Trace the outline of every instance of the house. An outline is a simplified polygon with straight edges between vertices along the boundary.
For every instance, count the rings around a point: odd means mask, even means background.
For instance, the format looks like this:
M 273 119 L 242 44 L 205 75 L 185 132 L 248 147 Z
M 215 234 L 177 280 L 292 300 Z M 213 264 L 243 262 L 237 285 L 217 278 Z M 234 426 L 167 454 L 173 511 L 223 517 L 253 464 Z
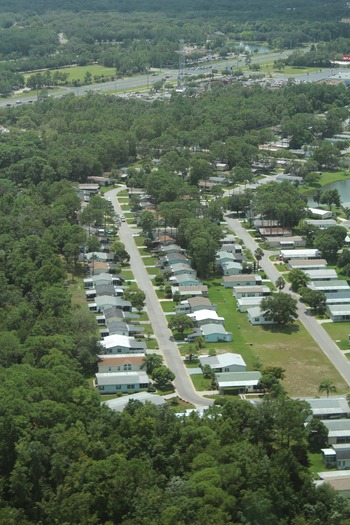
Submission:
M 250 372 L 243 371 L 241 372 L 233 372 L 215 373 L 215 379 L 219 393 L 223 393 L 226 391 L 237 391 L 237 393 L 244 393 L 253 392 L 258 390 L 258 385 L 262 374 L 258 371 Z
M 200 335 L 204 338 L 206 342 L 232 342 L 232 332 L 227 332 L 223 325 L 215 323 L 209 323 L 200 326 Z
M 317 474 L 320 479 L 315 481 L 316 487 L 326 483 L 336 490 L 340 496 L 346 498 L 350 498 L 350 474 L 349 470 L 339 470 L 335 471 L 318 472 Z
M 350 470 L 350 444 L 346 443 L 340 444 L 333 444 L 332 448 L 326 449 L 321 449 L 322 455 L 322 460 L 327 467 L 335 467 L 339 470 Z
M 281 236 L 288 237 L 292 236 L 292 231 L 291 229 L 279 227 L 275 227 L 262 227 L 258 229 L 259 233 L 262 237 L 266 237 Z
M 236 239 L 235 235 L 231 234 L 226 234 L 224 238 L 223 240 L 222 238 L 222 245 L 226 245 L 228 244 L 230 245 L 235 244 L 236 240 Z M 241 248 L 242 251 L 242 247 L 240 245 L 235 245 L 238 246 Z
M 214 167 L 214 170 L 217 171 L 228 171 L 229 169 L 229 165 L 227 163 L 221 162 L 217 162 Z
M 242 273 L 243 269 L 242 265 L 238 262 L 233 261 L 229 261 L 221 264 L 223 275 L 226 276 L 237 275 Z
M 97 356 L 99 360 L 98 365 L 98 372 L 101 373 L 115 372 L 126 371 L 136 371 L 141 370 L 144 365 L 144 360 L 145 356 L 144 352 L 139 354 L 130 354 L 108 355 L 99 355 Z
M 178 291 L 181 297 L 192 296 L 190 297 L 200 296 L 207 297 L 208 293 L 208 289 L 207 285 L 202 285 L 190 286 L 180 285 L 180 286 L 172 288 L 172 294 L 176 291 Z
M 94 261 L 95 262 L 106 262 L 113 261 L 114 256 L 111 254 L 103 252 L 89 252 L 84 255 L 84 256 L 88 262 Z
M 350 443 L 350 419 L 339 419 L 335 420 L 322 420 L 322 423 L 327 427 L 328 431 L 328 444 L 331 445 L 343 443 Z
M 306 241 L 303 237 L 299 236 L 283 237 L 275 237 L 271 236 L 265 241 L 269 248 L 289 249 L 293 249 L 299 247 L 306 247 Z
M 269 230 L 279 226 L 279 224 L 277 220 L 269 219 L 258 217 L 253 220 L 253 225 L 256 230 L 259 230 L 259 228 L 268 228 Z
M 134 400 L 142 402 L 143 404 L 147 403 L 151 403 L 157 406 L 161 406 L 166 404 L 166 400 L 161 396 L 147 392 L 143 391 L 137 393 L 120 397 L 103 402 L 107 406 L 112 410 L 118 412 L 122 412 L 129 402 Z
M 185 286 L 189 287 L 194 286 L 200 286 L 204 284 L 192 275 L 186 274 L 179 274 L 181 275 L 174 276 L 169 279 L 170 283 L 174 286 Z
M 225 244 L 223 243 L 220 248 L 220 252 L 228 252 L 233 254 L 235 259 L 237 260 L 237 259 L 241 260 L 243 256 L 242 250 L 242 246 L 238 244 L 233 243 L 229 243 Z
M 329 316 L 330 319 L 334 322 L 343 322 L 350 321 L 350 304 L 331 304 L 327 303 L 326 306 L 326 311 Z
M 89 304 L 90 311 L 100 312 L 104 312 L 105 308 L 109 308 L 114 306 L 121 309 L 126 312 L 131 312 L 132 306 L 130 301 L 126 301 L 119 297 L 116 297 L 104 295 L 102 296 L 96 296 L 94 302 Z
M 150 381 L 145 371 L 129 371 L 127 372 L 120 372 L 98 373 L 95 374 L 95 385 L 99 392 L 103 394 L 109 394 L 121 392 L 121 393 L 136 392 L 147 389 L 150 385 Z
M 233 294 L 236 299 L 239 299 L 249 297 L 262 297 L 267 296 L 271 294 L 271 289 L 267 286 L 259 285 L 261 286 L 242 286 L 234 287 L 233 290 Z
M 110 307 L 105 308 L 103 312 L 103 317 L 104 315 L 106 323 L 107 325 L 109 321 L 116 320 L 125 320 L 126 318 L 131 319 L 139 319 L 139 315 L 127 311 L 123 311 L 120 307 L 114 306 L 108 306 Z M 98 315 L 97 318 L 99 317 Z
M 233 353 L 226 353 L 222 354 L 219 354 L 215 356 L 199 356 L 200 365 L 203 370 L 204 365 L 209 365 L 214 371 L 219 373 L 224 372 L 235 372 L 246 371 L 246 364 L 241 355 Z
M 96 284 L 94 288 L 88 289 L 86 292 L 86 296 L 87 300 L 92 300 L 96 298 L 96 296 L 110 296 L 121 297 L 125 291 L 121 288 L 117 288 L 111 283 L 108 284 Z
M 333 304 L 349 304 L 350 302 L 350 292 L 346 292 L 332 293 L 327 293 L 325 294 L 326 298 L 326 304 L 332 305 Z
M 191 318 L 195 325 L 200 327 L 201 326 L 205 324 L 223 324 L 225 319 L 223 318 L 225 317 L 219 317 L 216 311 L 215 311 L 208 309 L 202 309 L 190 314 L 187 314 L 189 318 Z
M 121 284 L 121 280 L 117 277 L 116 276 L 109 273 L 100 273 L 102 274 L 92 276 L 84 279 L 84 288 L 88 289 L 89 288 L 93 288 L 98 284 L 108 284 L 112 283 L 115 287 L 116 286 Z
M 221 251 L 221 250 L 217 252 L 216 257 L 216 264 L 221 267 L 223 263 L 232 262 L 235 260 L 234 255 L 234 254 L 225 250 Z
M 156 243 L 160 243 L 162 246 L 173 245 L 175 240 L 175 238 L 171 236 L 164 234 L 165 235 L 160 235 L 156 238 L 154 242 Z
M 222 279 L 222 283 L 225 288 L 233 288 L 237 286 L 249 286 L 253 285 L 253 286 L 262 284 L 262 279 L 260 275 L 250 274 L 242 274 L 238 275 L 224 276 Z
M 325 293 L 333 293 L 346 292 L 350 292 L 350 288 L 346 280 L 329 280 L 327 281 L 313 281 L 307 285 L 310 289 L 315 290 L 323 291 Z
M 310 225 L 315 226 L 323 230 L 328 228 L 331 227 L 336 226 L 339 224 L 333 219 L 316 220 L 310 219 L 306 219 L 304 222 Z
M 298 398 L 305 401 L 309 404 L 312 411 L 312 416 L 316 418 L 322 419 L 333 419 L 350 418 L 350 408 L 346 397 L 323 397 L 319 398 Z
M 304 249 L 302 250 L 281 250 L 280 253 L 280 257 L 283 261 L 287 262 L 292 259 L 318 259 L 321 255 L 318 249 Z
M 136 325 L 125 323 L 124 321 L 117 319 L 107 319 L 106 322 L 107 327 L 100 331 L 101 336 L 105 337 L 109 335 L 124 335 L 130 337 L 143 337 L 144 329 L 141 325 Z
M 105 337 L 99 344 L 104 349 L 105 353 L 110 354 L 116 354 L 131 353 L 135 354 L 140 353 L 145 353 L 147 349 L 146 343 L 138 341 L 132 337 L 131 337 L 116 334 Z
M 337 280 L 337 274 L 336 270 L 332 269 L 327 269 L 307 270 L 305 268 L 304 272 L 311 280 L 312 281 L 322 281 Z
M 190 261 L 188 259 L 184 254 L 177 252 L 175 252 L 160 258 L 160 263 L 167 267 L 172 264 L 187 263 L 190 265 Z
M 179 263 L 177 264 L 171 264 L 170 269 L 175 276 L 182 275 L 196 276 L 196 270 L 193 269 L 189 264 Z
M 303 270 L 305 269 L 309 270 L 314 269 L 325 269 L 327 266 L 327 261 L 324 259 L 304 259 L 294 260 L 292 259 L 288 261 L 288 266 L 292 269 L 299 269 Z
M 308 208 L 307 211 L 309 216 L 313 218 L 321 220 L 330 219 L 333 217 L 332 211 L 318 208 Z
M 260 306 L 261 302 L 263 299 L 262 295 L 261 297 L 244 297 L 237 300 L 237 310 L 241 312 L 247 312 L 248 309 L 254 307 Z
M 90 273 L 94 276 L 101 274 L 103 274 L 108 273 L 110 269 L 110 265 L 106 262 L 103 262 L 93 261 L 88 264 Z
M 189 306 L 190 310 L 190 313 L 193 313 L 199 310 L 204 310 L 202 309 L 211 310 L 215 310 L 215 307 L 208 298 L 200 296 L 201 297 L 193 297 L 188 299 L 187 302 Z
M 261 306 L 255 306 L 257 307 L 248 308 L 247 310 L 248 318 L 249 322 L 253 325 L 270 325 L 275 324 L 274 321 L 266 319 L 265 314 L 265 312 L 259 307 Z
M 167 256 L 171 254 L 178 253 L 184 254 L 184 250 L 178 245 L 173 243 L 174 244 L 165 245 L 161 247 L 161 251 Z

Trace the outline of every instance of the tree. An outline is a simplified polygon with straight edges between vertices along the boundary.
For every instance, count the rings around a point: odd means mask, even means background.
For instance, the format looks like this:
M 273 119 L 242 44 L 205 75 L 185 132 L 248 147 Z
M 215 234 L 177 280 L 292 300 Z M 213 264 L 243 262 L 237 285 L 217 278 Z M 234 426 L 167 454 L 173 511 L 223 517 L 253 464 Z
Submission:
M 332 189 L 330 190 L 324 191 L 321 196 L 321 198 L 320 202 L 323 204 L 327 204 L 331 210 L 333 204 L 334 205 L 339 208 L 341 204 L 341 200 L 339 192 L 337 189 Z
M 320 383 L 320 385 L 318 391 L 321 394 L 325 392 L 326 392 L 327 398 L 329 397 L 329 394 L 333 394 L 337 392 L 337 389 L 332 380 L 325 380 Z
M 129 290 L 127 290 L 124 294 L 124 298 L 129 301 L 131 302 L 132 306 L 133 307 L 137 309 L 139 313 L 140 313 L 143 308 L 144 308 L 146 296 L 144 292 L 142 290 L 138 289 L 135 290 L 133 289 Z
M 151 376 L 154 381 L 159 388 L 164 388 L 171 382 L 175 379 L 175 375 L 170 369 L 163 365 L 159 367 L 154 369 Z
M 332 144 L 328 142 L 323 142 L 315 151 L 313 155 L 313 159 L 317 162 L 320 168 L 324 167 L 327 169 L 331 169 L 336 167 L 339 163 L 339 150 Z
M 110 249 L 113 254 L 114 252 L 114 259 L 115 261 L 120 263 L 127 262 L 130 260 L 130 256 L 128 252 L 126 251 L 124 243 L 120 241 L 115 241 L 115 242 L 111 244 Z
M 203 367 L 203 377 L 207 379 L 213 379 L 214 377 L 214 372 L 210 365 L 206 364 Z
M 319 234 L 315 239 L 314 243 L 314 247 L 320 251 L 322 255 L 327 261 L 331 260 L 335 258 L 339 249 L 339 244 L 336 239 L 332 236 L 325 232 Z
M 291 284 L 291 289 L 295 292 L 299 292 L 300 288 L 305 288 L 308 283 L 309 283 L 311 279 L 310 278 L 306 273 L 299 269 L 294 269 L 289 272 L 288 276 Z
M 172 316 L 171 315 L 168 325 L 170 329 L 174 332 L 179 332 L 182 337 L 184 335 L 184 331 L 188 329 L 193 327 L 193 323 L 192 319 L 185 314 L 177 314 Z
M 146 373 L 149 375 L 152 375 L 153 371 L 158 368 L 162 366 L 163 362 L 163 357 L 160 355 L 152 353 L 145 355 L 143 361 L 143 365 L 146 369 Z
M 312 418 L 307 426 L 306 431 L 306 437 L 308 444 L 309 449 L 311 453 L 320 453 L 321 449 L 327 446 L 328 436 L 328 429 L 320 419 L 316 418 Z
M 284 278 L 281 276 L 279 276 L 276 281 L 275 284 L 275 285 L 279 292 L 281 292 L 284 288 L 286 283 L 285 282 Z
M 308 305 L 316 312 L 320 314 L 324 314 L 326 307 L 326 298 L 325 294 L 321 291 L 317 290 L 312 290 L 308 288 L 304 289 L 300 291 L 302 301 Z
M 257 262 L 257 270 L 259 270 L 260 266 L 260 262 L 264 254 L 263 250 L 261 248 L 257 248 L 254 253 L 255 258 Z
M 280 325 L 287 325 L 293 323 L 298 316 L 297 309 L 297 301 L 292 297 L 288 294 L 280 292 L 282 293 L 274 294 L 268 297 L 264 297 L 261 303 L 261 308 L 267 320 L 270 320 Z
M 181 299 L 181 295 L 179 291 L 175 291 L 172 296 L 172 298 L 175 303 L 176 304 L 180 303 Z

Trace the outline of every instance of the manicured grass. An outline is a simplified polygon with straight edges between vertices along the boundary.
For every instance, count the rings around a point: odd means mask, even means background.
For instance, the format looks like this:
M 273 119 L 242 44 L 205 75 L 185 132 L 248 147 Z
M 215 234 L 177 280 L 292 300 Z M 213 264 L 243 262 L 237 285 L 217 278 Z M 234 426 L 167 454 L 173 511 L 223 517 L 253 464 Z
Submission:
M 190 403 L 187 402 L 180 399 L 180 398 L 176 397 L 167 401 L 167 407 L 172 411 L 176 413 L 181 413 L 186 411 L 186 410 L 195 408 L 195 406 Z
M 299 191 L 302 193 L 311 193 L 321 187 L 333 182 L 350 178 L 350 173 L 343 170 L 337 171 L 336 170 L 329 172 L 323 172 L 321 177 L 319 181 L 313 184 L 306 184 L 299 187 Z
M 158 274 L 158 269 L 155 267 L 150 267 L 146 268 L 147 273 L 151 276 L 154 276 Z
M 236 308 L 236 301 L 232 296 L 232 289 L 226 289 L 221 285 L 219 280 L 206 282 L 209 288 L 208 296 L 212 303 L 217 304 L 218 315 L 225 317 L 225 329 L 233 333 L 233 343 L 207 343 L 205 349 L 206 353 L 212 348 L 222 351 L 231 351 L 240 353 L 247 364 L 248 370 L 256 369 L 257 360 L 264 366 L 282 366 L 286 371 L 286 377 L 283 384 L 290 396 L 313 396 L 317 395 L 320 382 L 324 378 L 331 379 L 335 384 L 339 393 L 348 393 L 348 387 L 327 358 L 319 348 L 304 327 L 298 321 L 293 327 L 284 327 L 254 326 L 249 323 L 247 314 L 238 312 Z M 186 345 L 182 348 L 186 351 Z M 326 323 L 327 327 L 332 325 Z
M 164 312 L 174 312 L 175 308 L 175 303 L 172 301 L 161 301 L 160 304 Z
M 322 458 L 321 453 L 309 453 L 308 456 L 309 462 L 310 460 L 310 465 L 309 469 L 312 473 L 317 474 L 318 472 L 322 472 L 330 470 L 337 470 L 335 469 L 331 469 L 326 467 L 322 461 Z
M 294 75 L 317 72 L 320 68 L 312 67 L 290 66 L 286 66 L 280 71 L 283 74 L 290 75 Z M 275 63 L 271 62 L 267 62 L 267 63 L 260 64 L 260 70 L 257 72 L 264 72 L 266 73 L 273 72 L 275 73 L 279 71 L 273 67 Z M 243 71 L 248 69 L 246 67 L 242 67 Z
M 75 277 L 74 280 L 75 282 L 70 284 L 69 289 L 69 290 L 71 294 L 71 301 L 73 305 L 78 305 L 83 308 L 83 309 L 88 310 L 88 305 L 82 277 Z
M 156 292 L 156 294 L 159 299 L 163 299 L 165 298 L 165 294 L 164 290 L 160 290 L 158 289 L 154 291 Z
M 158 349 L 159 347 L 157 340 L 152 338 L 152 339 L 145 338 L 144 341 L 146 342 L 147 348 L 147 349 L 152 350 Z
M 202 374 L 195 374 L 190 376 L 194 385 L 195 389 L 199 391 L 206 391 L 210 390 L 211 384 L 211 379 L 208 379 L 204 378 Z
M 135 224 L 135 219 L 132 217 L 128 218 L 128 217 L 124 220 L 126 220 L 127 224 Z
M 149 256 L 150 254 L 149 250 L 146 248 L 139 248 L 140 255 L 143 256 Z M 135 240 L 139 238 L 137 237 L 135 237 Z
M 134 278 L 134 276 L 131 270 L 122 270 L 122 275 L 123 275 L 125 280 L 133 280 Z
M 281 272 L 284 272 L 289 270 L 288 265 L 286 264 L 276 264 L 274 265 L 277 270 Z
M 137 236 L 135 236 L 134 239 L 135 242 L 138 247 L 140 246 L 144 246 L 144 237 L 141 235 Z
M 149 319 L 147 312 L 144 311 L 140 313 L 140 316 L 139 321 L 148 321 Z
M 323 323 L 323 327 L 328 334 L 336 343 L 341 350 L 345 350 L 350 349 L 349 339 L 350 331 L 350 322 L 341 322 L 339 323 Z
M 129 193 L 128 194 L 128 190 L 124 189 L 125 190 L 121 190 L 117 195 L 119 200 L 119 197 L 124 197 L 124 196 L 128 197 Z
M 156 261 L 155 260 L 153 257 L 147 256 L 142 258 L 144 266 L 155 266 Z
M 130 208 L 128 203 L 120 203 L 120 206 L 123 211 L 128 211 Z
M 88 71 L 93 76 L 102 76 L 110 77 L 115 76 L 115 69 L 112 67 L 110 68 L 99 65 L 93 64 L 95 65 L 81 66 L 74 66 L 60 69 L 56 69 L 51 72 L 57 71 L 63 73 L 69 73 L 68 82 L 76 80 L 80 80 L 83 85 L 85 75 Z M 29 73 L 30 74 L 25 74 L 25 78 L 28 78 L 33 74 Z

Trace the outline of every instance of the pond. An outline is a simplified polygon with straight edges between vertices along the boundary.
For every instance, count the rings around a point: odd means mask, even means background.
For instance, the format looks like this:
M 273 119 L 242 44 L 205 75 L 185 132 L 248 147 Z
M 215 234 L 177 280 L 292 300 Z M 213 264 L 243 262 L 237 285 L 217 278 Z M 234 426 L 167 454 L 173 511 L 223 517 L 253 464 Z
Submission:
M 346 207 L 350 207 L 350 178 L 341 180 L 331 183 L 320 188 L 321 192 L 333 189 L 337 189 L 339 193 L 342 204 L 346 206 Z M 308 196 L 308 205 L 311 207 L 316 207 L 318 206 L 313 199 L 313 195 L 317 192 L 312 192 L 314 193 Z

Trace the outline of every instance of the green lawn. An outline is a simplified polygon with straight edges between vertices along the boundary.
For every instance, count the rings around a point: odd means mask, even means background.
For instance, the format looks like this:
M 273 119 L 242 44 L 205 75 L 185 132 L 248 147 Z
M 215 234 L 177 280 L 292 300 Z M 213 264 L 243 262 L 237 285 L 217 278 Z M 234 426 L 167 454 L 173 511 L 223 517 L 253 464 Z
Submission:
M 124 270 L 123 268 L 122 272 L 122 276 L 123 275 L 125 280 L 133 280 L 134 278 L 134 276 L 131 270 Z
M 147 349 L 152 350 L 158 349 L 159 348 L 158 341 L 156 339 L 152 338 L 145 338 L 146 346 L 147 344 Z
M 149 319 L 147 312 L 144 311 L 140 313 L 140 316 L 139 321 L 148 321 Z
M 80 80 L 83 85 L 85 75 L 88 71 L 93 76 L 101 76 L 110 77 L 115 76 L 115 68 L 111 67 L 111 68 L 99 65 L 93 64 L 95 65 L 81 66 L 75 66 L 59 69 L 55 69 L 53 72 L 57 71 L 63 73 L 69 73 L 68 82 L 76 80 Z M 25 74 L 25 78 L 28 78 L 33 74 L 29 73 Z
M 211 384 L 211 379 L 205 379 L 202 374 L 196 374 L 190 376 L 194 385 L 195 389 L 199 391 L 206 391 L 210 390 Z
M 142 257 L 143 263 L 146 266 L 155 266 L 156 261 L 155 260 L 153 257 L 147 256 L 146 257 Z
M 120 203 L 120 206 L 123 211 L 128 211 L 130 208 L 129 204 L 127 203 Z
M 140 255 L 143 256 L 148 256 L 150 255 L 150 251 L 146 248 L 139 248 Z M 134 239 L 138 239 L 138 237 L 137 237 Z
M 141 235 L 137 236 L 135 236 L 134 239 L 135 242 L 138 247 L 143 246 L 144 246 L 144 237 Z M 149 253 L 148 251 L 147 253 Z
M 125 190 L 121 190 L 117 195 L 119 200 L 119 197 L 124 197 L 124 196 L 128 197 L 129 194 L 127 189 L 123 189 Z
M 337 470 L 335 469 L 331 469 L 326 467 L 322 461 L 322 458 L 321 453 L 308 453 L 308 458 L 310 462 L 310 466 L 309 468 L 312 473 L 316 474 L 320 472 L 331 470 Z
M 158 274 L 158 269 L 155 267 L 150 267 L 146 268 L 147 273 L 151 276 L 154 276 Z
M 164 312 L 174 312 L 175 308 L 175 303 L 172 301 L 161 301 L 160 304 Z
M 171 399 L 167 401 L 167 405 L 171 411 L 172 411 L 176 413 L 180 413 L 184 412 L 189 409 L 195 408 L 195 406 L 190 403 L 187 402 L 180 399 L 180 398 L 176 397 Z
M 204 351 L 207 353 L 211 348 L 215 348 L 219 353 L 231 351 L 240 353 L 247 364 L 248 369 L 252 370 L 256 368 L 257 361 L 264 366 L 270 365 L 283 367 L 286 371 L 286 377 L 283 383 L 289 395 L 313 396 L 317 395 L 319 384 L 324 379 L 331 379 L 336 385 L 339 393 L 348 393 L 348 388 L 344 381 L 331 364 L 329 360 L 318 347 L 304 327 L 299 322 L 290 328 L 262 326 L 254 326 L 250 324 L 246 313 L 241 313 L 236 310 L 236 301 L 232 296 L 232 289 L 226 289 L 221 285 L 219 280 L 205 282 L 209 288 L 209 298 L 217 307 L 218 315 L 225 317 L 225 328 L 233 333 L 233 343 L 207 343 Z M 184 345 L 182 350 L 186 352 L 188 345 Z M 335 325 L 326 324 L 327 327 Z
M 336 343 L 341 350 L 345 350 L 350 349 L 349 339 L 350 331 L 350 322 L 341 322 L 339 323 L 323 323 L 323 327 L 329 335 Z
M 330 183 L 350 178 L 350 173 L 343 170 L 337 170 L 339 171 L 334 170 L 329 172 L 323 172 L 320 180 L 313 184 L 306 184 L 299 187 L 299 191 L 302 193 L 312 193 L 317 189 Z

